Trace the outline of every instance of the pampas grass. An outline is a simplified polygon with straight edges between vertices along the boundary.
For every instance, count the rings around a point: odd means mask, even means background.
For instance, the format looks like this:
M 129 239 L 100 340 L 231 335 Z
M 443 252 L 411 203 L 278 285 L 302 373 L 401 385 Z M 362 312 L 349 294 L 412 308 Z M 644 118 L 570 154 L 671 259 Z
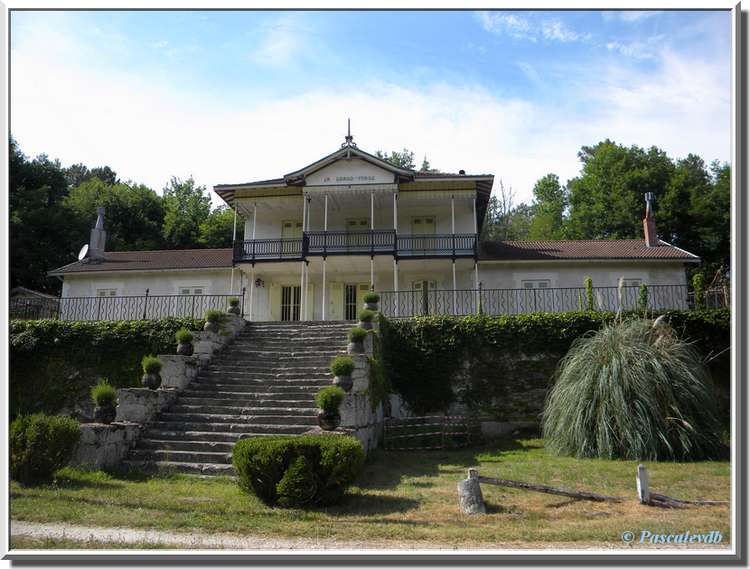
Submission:
M 661 317 L 658 322 L 646 320 L 617 321 L 575 341 L 558 366 L 555 384 L 548 397 L 543 417 L 543 429 L 546 448 L 556 454 L 580 457 L 641 460 L 689 460 L 719 458 L 723 449 L 709 372 L 693 346 L 677 337 L 666 321 Z

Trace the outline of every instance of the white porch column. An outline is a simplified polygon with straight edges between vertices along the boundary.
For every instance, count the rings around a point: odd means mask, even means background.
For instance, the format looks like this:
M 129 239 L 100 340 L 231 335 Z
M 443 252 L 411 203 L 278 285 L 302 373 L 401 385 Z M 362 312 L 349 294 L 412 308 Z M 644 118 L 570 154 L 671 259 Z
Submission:
M 453 314 L 456 315 L 457 301 L 457 284 L 456 271 L 455 258 L 452 261 L 452 270 L 453 292 L 452 294 L 453 298 Z
M 398 261 L 394 258 L 393 264 L 394 282 L 394 315 L 399 317 L 399 311 L 398 278 Z
M 451 233 L 455 235 L 455 216 L 454 195 L 451 195 Z
M 325 321 L 326 319 L 327 306 L 326 297 L 326 259 L 327 258 L 323 257 L 322 264 L 322 320 Z
M 374 193 L 372 190 L 371 193 L 370 198 L 371 222 L 370 226 L 371 230 L 374 230 Z
M 234 256 L 234 246 L 236 242 L 236 237 L 237 215 L 237 204 L 235 204 L 234 212 L 233 229 L 233 237 L 232 241 L 233 251 Z M 235 271 L 234 260 L 233 261 L 231 272 L 230 287 L 230 294 L 234 294 L 234 275 Z
M 326 193 L 324 197 L 324 231 L 327 231 L 328 227 L 328 194 Z
M 310 227 L 311 207 L 311 197 L 307 197 L 306 200 L 307 213 L 306 218 L 306 224 L 307 225 L 303 224 L 303 230 L 305 231 L 309 231 Z
M 475 194 L 473 202 L 473 213 L 474 229 L 474 233 L 476 234 L 478 230 L 476 201 L 477 202 L 476 194 Z
M 307 211 L 307 199 L 305 195 L 303 193 L 303 217 L 302 230 L 306 232 Z
M 371 255 L 370 266 L 370 289 L 374 291 L 374 259 Z
M 304 309 L 304 319 L 306 320 L 311 319 L 311 315 L 309 314 L 310 310 L 309 309 L 309 305 L 307 302 L 308 295 L 309 277 L 309 267 L 307 263 L 305 263 L 304 272 L 304 288 L 303 292 L 305 300 Z
M 398 229 L 397 206 L 397 199 L 398 195 L 394 191 L 393 196 L 393 228 L 396 233 L 397 233 Z
M 254 203 L 253 218 L 253 220 L 252 239 L 255 240 L 256 235 L 257 209 L 257 203 Z
M 305 270 L 306 264 L 303 259 L 301 262 L 301 270 L 300 293 L 300 321 L 304 320 L 304 305 L 305 297 L 304 293 L 305 283 Z
M 251 321 L 253 320 L 254 304 L 255 279 L 255 268 L 253 263 L 251 270 L 251 278 L 250 297 L 250 301 L 249 320 Z

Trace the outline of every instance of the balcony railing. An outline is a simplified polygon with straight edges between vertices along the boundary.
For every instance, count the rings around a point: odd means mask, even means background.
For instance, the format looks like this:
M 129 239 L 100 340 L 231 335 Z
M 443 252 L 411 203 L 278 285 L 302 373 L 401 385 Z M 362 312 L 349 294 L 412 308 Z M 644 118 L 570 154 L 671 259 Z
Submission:
M 568 312 L 588 309 L 586 290 L 582 288 L 514 289 L 485 289 L 446 290 L 426 290 L 384 291 L 380 293 L 380 309 L 388 317 L 405 317 L 425 315 L 468 315 L 481 313 L 487 315 L 508 315 L 539 312 Z M 694 294 L 689 292 L 687 285 L 649 285 L 646 309 L 652 310 L 681 309 L 694 309 Z M 617 287 L 593 287 L 593 309 L 601 311 L 634 310 L 642 309 L 640 302 L 640 287 L 623 287 L 621 293 Z M 729 305 L 728 300 L 720 289 L 706 291 L 705 308 L 723 308 Z
M 187 317 L 202 318 L 208 309 L 216 309 L 225 312 L 229 306 L 229 299 L 235 297 L 240 300 L 241 313 L 244 314 L 244 291 L 236 295 L 152 295 L 146 294 L 138 296 L 74 297 L 64 297 L 46 302 L 44 311 L 30 310 L 23 310 L 20 302 L 15 299 L 11 301 L 10 317 L 20 319 L 51 319 L 89 321 L 112 320 L 150 320 L 168 317 Z
M 364 231 L 315 231 L 305 232 L 302 237 L 287 239 L 259 239 L 234 242 L 234 262 L 241 262 L 299 260 L 309 256 L 343 255 L 350 254 L 385 254 L 405 258 L 458 257 L 473 257 L 476 252 L 476 234 L 399 235 L 393 230 L 376 229 Z

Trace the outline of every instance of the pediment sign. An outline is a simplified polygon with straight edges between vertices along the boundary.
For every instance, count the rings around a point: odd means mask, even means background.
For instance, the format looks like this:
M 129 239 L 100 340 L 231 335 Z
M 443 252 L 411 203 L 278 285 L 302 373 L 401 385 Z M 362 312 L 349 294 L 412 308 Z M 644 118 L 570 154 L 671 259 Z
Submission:
M 358 157 L 351 157 L 350 159 L 342 158 L 306 176 L 306 186 L 352 185 L 371 184 L 385 184 L 394 182 L 394 173 L 369 162 Z

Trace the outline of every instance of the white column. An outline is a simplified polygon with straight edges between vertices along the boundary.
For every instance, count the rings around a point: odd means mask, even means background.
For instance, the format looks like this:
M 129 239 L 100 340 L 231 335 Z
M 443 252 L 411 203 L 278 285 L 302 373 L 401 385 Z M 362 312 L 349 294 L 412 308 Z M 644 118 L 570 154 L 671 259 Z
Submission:
M 328 227 L 328 194 L 326 193 L 324 197 L 324 231 L 327 231 Z
M 251 268 L 251 278 L 250 297 L 250 301 L 249 320 L 253 320 L 254 297 L 255 285 L 255 270 L 254 265 Z
M 399 317 L 399 306 L 398 283 L 398 262 L 395 258 L 392 264 L 394 264 L 393 268 L 394 276 L 394 315 Z
M 477 213 L 476 203 L 477 199 L 475 194 L 473 202 L 473 211 L 474 229 L 474 233 L 476 234 L 478 230 Z
M 327 258 L 323 257 L 322 264 L 322 320 L 326 320 L 327 305 L 326 298 L 326 259 Z
M 307 215 L 306 226 L 304 223 L 303 226 L 304 231 L 309 231 L 310 227 L 310 220 L 311 214 L 310 216 L 311 206 L 311 198 L 307 196 L 306 203 L 307 211 Z
M 307 202 L 306 197 L 303 193 L 303 216 L 302 231 L 306 231 L 307 210 Z
M 371 230 L 374 230 L 374 192 L 371 191 L 371 197 L 370 201 L 371 209 L 371 225 L 370 223 Z
M 304 319 L 307 320 L 311 318 L 309 311 L 309 306 L 307 302 L 308 295 L 309 277 L 309 267 L 307 263 L 305 263 L 304 272 L 305 279 L 304 280 L 304 289 L 301 294 L 304 294 L 305 301 L 304 308 Z
M 451 233 L 455 235 L 455 216 L 454 197 L 455 196 L 451 195 Z
M 457 284 L 456 271 L 455 258 L 452 261 L 452 269 L 453 291 L 453 314 L 456 315 L 457 299 Z
M 254 203 L 253 220 L 252 238 L 254 241 L 256 237 L 257 213 L 257 203 Z
M 370 264 L 370 287 L 372 291 L 374 288 L 374 259 L 375 258 L 371 257 Z
M 394 192 L 393 197 L 393 225 L 394 231 L 398 231 L 397 207 L 397 193 Z
M 232 241 L 233 253 L 234 251 L 234 247 L 236 240 L 237 215 L 237 204 L 235 203 L 234 211 L 233 230 L 233 237 Z M 231 271 L 230 288 L 230 294 L 234 294 L 234 271 L 235 273 L 234 260 Z
M 476 310 L 478 311 L 480 301 L 479 294 L 479 284 L 478 265 L 476 261 L 475 262 L 474 270 L 475 274 L 475 298 Z
M 304 320 L 304 304 L 305 298 L 304 294 L 305 278 L 305 270 L 306 264 L 304 260 L 300 262 L 302 263 L 301 268 L 300 294 L 300 320 Z M 304 227 L 304 221 L 303 224 Z

